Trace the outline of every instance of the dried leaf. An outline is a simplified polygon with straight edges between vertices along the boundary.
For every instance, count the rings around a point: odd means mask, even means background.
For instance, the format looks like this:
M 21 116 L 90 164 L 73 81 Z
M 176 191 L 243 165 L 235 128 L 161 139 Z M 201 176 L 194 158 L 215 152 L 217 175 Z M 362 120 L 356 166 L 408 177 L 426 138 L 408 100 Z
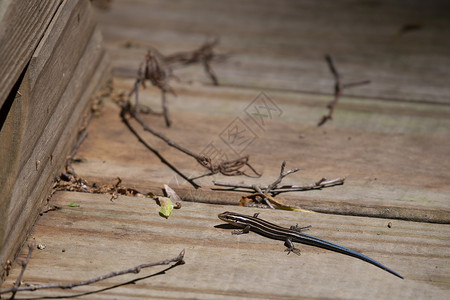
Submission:
M 267 199 L 274 205 L 278 208 L 280 209 L 292 211 L 306 212 L 313 213 L 313 211 L 299 208 L 289 206 L 284 204 L 277 200 L 273 197 L 269 195 L 265 194 L 264 194 Z
M 250 195 L 242 197 L 239 203 L 239 206 L 248 206 L 249 203 L 253 201 L 258 197 L 260 198 L 265 197 L 268 201 L 279 209 L 293 211 L 306 212 L 313 213 L 313 211 L 294 207 L 286 205 L 275 199 L 275 198 L 268 194 L 255 193 Z
M 181 202 L 181 199 L 172 188 L 171 189 L 168 185 L 164 184 L 164 188 L 167 196 L 169 197 L 171 201 L 175 203 L 180 202 Z
M 253 201 L 253 197 L 242 196 L 242 197 L 238 204 L 240 206 L 245 206 L 243 207 L 249 206 L 247 205 Z

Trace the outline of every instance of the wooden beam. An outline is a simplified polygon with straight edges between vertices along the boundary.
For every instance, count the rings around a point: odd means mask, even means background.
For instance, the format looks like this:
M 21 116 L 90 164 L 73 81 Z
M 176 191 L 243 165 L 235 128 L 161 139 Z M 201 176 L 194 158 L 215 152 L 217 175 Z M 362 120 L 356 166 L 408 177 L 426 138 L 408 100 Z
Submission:
M 0 58 L 0 108 L 4 103 L 6 98 L 30 59 L 44 33 L 54 16 L 62 0 L 55 1 L 49 0 L 38 0 L 34 1 L 22 0 L 17 0 L 13 1 L 4 1 L 0 2 L 0 53 L 2 54 Z
M 227 299 L 231 298 L 272 299 L 340 299 L 344 298 L 385 299 L 421 298 L 446 299 L 450 285 L 448 280 L 449 256 L 446 250 L 450 245 L 448 225 L 313 213 L 308 213 L 183 202 L 182 209 L 174 210 L 168 220 L 158 215 L 159 207 L 152 199 L 120 196 L 111 203 L 109 195 L 68 192 L 57 192 L 50 202 L 62 209 L 44 214 L 36 224 L 31 241 L 46 245 L 45 250 L 34 250 L 23 281 L 35 284 L 67 283 L 90 279 L 114 271 L 126 269 L 142 263 L 154 262 L 177 256 L 185 248 L 185 264 L 157 276 L 149 276 L 166 268 L 143 269 L 139 274 L 116 277 L 87 286 L 82 286 L 72 289 L 52 289 L 18 293 L 18 298 L 72 297 L 91 292 L 88 299 L 127 299 L 139 297 L 149 299 Z M 405 276 L 405 281 L 397 278 L 385 271 L 358 259 L 327 250 L 298 243 L 294 246 L 302 251 L 300 256 L 293 254 L 285 255 L 283 242 L 266 238 L 252 232 L 239 236 L 230 234 L 233 229 L 225 227 L 217 215 L 225 211 L 234 211 L 249 215 L 259 212 L 261 218 L 286 227 L 293 225 L 313 226 L 305 233 L 357 250 Z M 11 287 L 21 268 L 17 263 L 3 288 Z M 28 252 L 25 246 L 20 257 L 24 259 Z M 116 286 L 137 278 L 133 284 Z M 73 201 L 80 207 L 68 207 Z
M 12 259 L 21 246 L 22 242 L 32 226 L 40 210 L 41 203 L 48 195 L 55 175 L 60 171 L 77 138 L 77 133 L 85 116 L 91 94 L 97 89 L 105 71 L 104 52 L 100 31 L 95 30 L 96 20 L 89 2 L 81 1 L 67 1 L 61 6 L 29 65 L 19 89 L 21 95 L 14 102 L 0 135 L 0 157 L 1 161 L 7 162 L 1 172 L 1 180 L 0 191 L 3 196 L 0 202 L 0 243 L 2 247 L 0 253 L 0 263 L 3 265 L 7 259 Z

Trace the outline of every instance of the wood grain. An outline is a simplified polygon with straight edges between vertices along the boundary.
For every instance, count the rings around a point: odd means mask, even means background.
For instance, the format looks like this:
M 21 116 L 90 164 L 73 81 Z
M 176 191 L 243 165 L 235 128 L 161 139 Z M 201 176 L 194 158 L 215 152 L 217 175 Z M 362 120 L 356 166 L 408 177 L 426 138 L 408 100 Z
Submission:
M 277 178 L 281 162 L 286 159 L 288 168 L 300 167 L 301 171 L 284 179 L 286 184 L 304 184 L 316 182 L 323 177 L 329 178 L 347 177 L 344 186 L 321 190 L 280 195 L 287 203 L 322 212 L 415 220 L 444 223 L 450 222 L 450 209 L 448 199 L 450 176 L 444 170 L 449 168 L 447 157 L 449 148 L 450 112 L 448 106 L 430 106 L 410 103 L 406 106 L 397 102 L 380 102 L 376 100 L 343 98 L 332 123 L 325 128 L 317 128 L 316 123 L 324 112 L 326 97 L 303 93 L 269 92 L 270 97 L 283 111 L 283 115 L 267 121 L 263 131 L 243 111 L 258 94 L 258 90 L 242 90 L 226 87 L 217 88 L 179 85 L 175 87 L 179 94 L 177 98 L 171 98 L 170 103 L 174 124 L 170 129 L 165 128 L 164 123 L 157 117 L 145 117 L 148 124 L 185 147 L 199 153 L 212 142 L 231 158 L 237 156 L 219 136 L 236 117 L 240 117 L 257 134 L 257 138 L 242 154 L 250 154 L 250 162 L 264 175 L 260 179 L 226 177 L 219 175 L 204 178 L 197 182 L 205 188 L 196 191 L 161 162 L 136 139 L 120 121 L 118 107 L 111 103 L 107 105 L 102 115 L 92 121 L 90 134 L 77 154 L 83 161 L 74 166 L 78 174 L 91 182 L 110 183 L 117 177 L 121 177 L 126 185 L 138 188 L 144 192 L 168 183 L 189 199 L 203 202 L 238 203 L 242 193 L 218 193 L 210 190 L 213 186 L 212 180 L 235 182 L 269 184 Z M 193 177 L 207 172 L 192 159 L 183 155 L 147 133 L 140 131 L 143 137 L 167 159 L 187 175 Z M 141 102 L 157 110 L 160 105 L 158 92 L 148 89 L 141 92 Z M 118 90 L 132 86 L 132 81 L 117 79 L 115 85 Z
M 47 245 L 44 250 L 35 250 L 23 280 L 34 284 L 77 281 L 128 268 L 141 263 L 158 261 L 176 256 L 182 249 L 186 250 L 185 260 L 186 264 L 167 271 L 162 275 L 146 278 L 163 268 L 148 269 L 138 274 L 112 278 L 107 281 L 71 290 L 49 290 L 17 294 L 22 297 L 72 296 L 111 287 L 129 280 L 140 278 L 135 284 L 123 286 L 88 295 L 90 299 L 169 298 L 233 299 L 237 298 L 298 299 L 303 297 L 320 298 L 359 298 L 369 299 L 392 298 L 423 298 L 444 299 L 450 287 L 449 276 L 449 256 L 446 250 L 450 245 L 449 226 L 416 222 L 392 221 L 392 228 L 387 228 L 387 220 L 368 218 L 263 210 L 184 202 L 182 208 L 173 212 L 168 220 L 158 215 L 159 208 L 152 199 L 120 197 L 111 203 L 109 195 L 98 195 L 69 192 L 59 192 L 54 197 L 51 204 L 58 206 L 60 210 L 47 213 L 40 218 L 29 241 Z M 230 229 L 214 227 L 221 224 L 217 214 L 229 210 L 249 214 L 259 211 L 261 217 L 284 226 L 295 224 L 312 226 L 308 233 L 355 249 L 381 262 L 405 276 L 405 280 L 401 280 L 382 270 L 359 260 L 319 248 L 297 244 L 302 252 L 301 256 L 284 254 L 283 242 L 268 239 L 253 233 L 240 236 L 232 235 Z M 15 278 L 20 268 L 14 268 L 10 278 Z M 81 207 L 67 207 L 72 202 L 77 203 Z M 4 287 L 12 285 L 12 279 L 8 279 Z
M 90 97 L 104 79 L 100 77 L 105 73 L 104 52 L 101 35 L 98 30 L 93 33 L 95 22 L 88 2 L 71 1 L 62 5 L 38 51 L 30 64 L 21 87 L 23 94 L 14 104 L 18 112 L 10 116 L 11 120 L 20 123 L 15 127 L 10 125 L 11 132 L 7 132 L 7 128 L 3 128 L 0 140 L 10 147 L 2 148 L 1 159 L 9 167 L 2 170 L 2 178 L 7 180 L 0 186 L 0 190 L 3 196 L 0 204 L 1 208 L 0 240 L 2 245 L 0 255 L 1 264 L 12 258 L 21 246 L 24 238 L 31 228 L 40 210 L 41 205 L 50 192 L 54 176 L 58 174 L 65 163 L 66 158 L 77 139 L 77 132 L 85 119 Z M 7 136 L 12 133 L 12 141 L 17 141 L 17 145 L 3 138 Z M 85 24 L 79 28 L 72 22 L 79 23 L 79 18 Z M 66 58 L 67 53 L 74 57 Z M 55 85 L 55 81 L 62 85 Z
M 232 54 L 227 61 L 212 64 L 222 86 L 213 87 L 199 65 L 174 70 L 181 80 L 172 84 L 178 96 L 168 98 L 174 126 L 166 128 L 161 117 L 144 115 L 146 122 L 178 143 L 198 153 L 212 143 L 231 158 L 236 157 L 228 128 L 238 117 L 257 137 L 239 154 L 249 154 L 252 165 L 264 175 L 260 178 L 211 176 L 198 181 L 204 187 L 196 191 L 179 178 L 128 131 L 119 118 L 119 108 L 111 101 L 106 101 L 102 112 L 88 127 L 88 137 L 79 150 L 74 169 L 91 184 L 114 184 L 119 176 L 124 186 L 160 194 L 167 183 L 187 201 L 166 220 L 158 216 L 159 207 L 150 199 L 119 196 L 114 202 L 109 196 L 59 191 L 49 203 L 62 209 L 44 214 L 36 223 L 33 235 L 27 240 L 47 245 L 43 251 L 35 250 L 24 280 L 32 283 L 71 282 L 175 256 L 186 248 L 186 263 L 157 276 L 150 270 L 75 290 L 57 290 L 27 293 L 22 297 L 71 296 L 107 288 L 100 293 L 84 295 L 92 299 L 167 298 L 230 299 L 243 298 L 280 299 L 318 298 L 389 299 L 420 298 L 446 299 L 450 288 L 449 229 L 450 218 L 449 189 L 450 110 L 448 99 L 449 41 L 441 38 L 450 27 L 446 14 L 447 2 L 399 1 L 250 1 L 117 1 L 100 16 L 107 47 L 113 59 L 114 89 L 128 92 L 133 85 L 137 67 L 149 45 L 166 53 L 197 48 L 209 36 L 220 36 L 221 42 L 218 51 Z M 285 255 L 283 243 L 252 234 L 233 237 L 229 229 L 218 227 L 217 213 L 233 210 L 249 214 L 260 211 L 262 217 L 281 225 L 313 225 L 308 233 L 352 248 L 377 260 L 405 276 L 403 281 L 367 263 L 333 252 L 301 245 L 302 256 Z M 287 203 L 327 213 L 301 213 L 236 207 L 242 194 L 212 190 L 212 180 L 268 184 L 277 178 L 282 160 L 287 160 L 287 168 L 300 167 L 301 171 L 286 178 L 286 183 L 308 184 L 323 178 L 346 177 L 346 184 L 335 188 L 277 196 Z M 323 56 L 327 53 L 332 55 L 344 83 L 369 78 L 371 85 L 347 90 L 339 102 L 332 121 L 320 129 L 316 126 L 331 98 L 333 82 Z M 196 162 L 167 146 L 164 142 L 138 130 L 153 148 L 188 175 L 198 175 L 205 172 Z M 254 101 L 263 91 L 280 109 L 263 123 L 245 112 L 255 112 Z M 140 93 L 141 103 L 160 110 L 160 92 L 149 87 Z M 4 287 L 10 286 L 20 270 L 15 265 Z M 109 288 L 137 277 L 135 284 Z M 81 207 L 68 207 L 73 201 Z M 410 24 L 415 30 L 403 30 Z
M 69 1 L 65 2 L 54 21 L 49 28 L 50 33 L 46 36 L 46 38 L 36 51 L 30 63 L 29 70 L 29 77 L 30 98 L 28 110 L 26 117 L 26 126 L 34 130 L 29 130 L 25 129 L 23 140 L 27 142 L 23 146 L 23 154 L 19 163 L 22 167 L 30 154 L 34 149 L 36 144 L 53 114 L 59 100 L 70 81 L 72 77 L 79 60 L 83 54 L 97 22 L 92 9 L 89 3 L 85 1 Z M 45 105 L 38 101 L 33 99 L 45 99 Z
M 237 203 L 242 194 L 218 193 L 210 190 L 213 180 L 268 184 L 278 176 L 280 163 L 286 159 L 289 167 L 301 167 L 301 172 L 285 179 L 287 183 L 311 183 L 323 178 L 347 177 L 346 184 L 333 189 L 281 195 L 287 203 L 323 212 L 444 223 L 450 222 L 448 159 L 450 127 L 450 109 L 448 103 L 448 67 L 436 69 L 434 65 L 449 66 L 448 41 L 442 39 L 445 30 L 450 29 L 450 24 L 443 11 L 449 5 L 444 1 L 437 1 L 431 6 L 419 1 L 393 3 L 388 1 L 325 3 L 303 1 L 223 2 L 187 1 L 169 4 L 159 1 L 119 1 L 100 17 L 108 47 L 112 56 L 116 88 L 127 91 L 132 87 L 136 69 L 148 46 L 154 46 L 167 54 L 176 51 L 194 49 L 210 35 L 222 38 L 218 51 L 232 54 L 227 61 L 212 64 L 221 84 L 218 88 L 212 87 L 200 66 L 174 70 L 181 81 L 172 83 L 179 96 L 168 99 L 175 125 L 168 130 L 158 118 L 150 117 L 146 119 L 152 127 L 193 151 L 201 152 L 211 143 L 231 157 L 237 156 L 221 138 L 235 118 L 243 120 L 258 138 L 241 154 L 250 154 L 250 161 L 264 176 L 258 180 L 216 176 L 204 178 L 200 182 L 205 188 L 195 192 L 126 131 L 120 123 L 117 109 L 110 105 L 99 120 L 94 120 L 92 133 L 78 154 L 86 160 L 76 166 L 78 173 L 94 182 L 110 182 L 119 175 L 127 185 L 154 190 L 167 182 L 190 200 L 219 203 Z M 366 79 L 372 80 L 370 85 L 345 90 L 331 123 L 322 128 L 315 127 L 332 97 L 333 79 L 323 58 L 326 53 L 331 54 L 344 83 Z M 172 149 L 156 138 L 143 133 L 147 141 L 166 158 L 188 175 L 201 175 L 204 171 L 195 162 Z M 262 90 L 282 111 L 266 121 L 267 125 L 262 129 L 246 113 Z M 150 88 L 141 92 L 141 101 L 155 109 L 160 109 L 158 90 Z M 416 30 L 404 31 L 408 24 L 416 24 Z
M 35 1 L 21 0 L 3 1 L 0 4 L 0 51 L 1 55 L 0 62 L 0 107 L 2 107 L 8 95 L 22 72 L 28 63 L 49 24 L 62 1 L 44 0 Z
M 227 63 L 217 67 L 216 71 L 222 85 L 249 88 L 269 89 L 331 94 L 333 90 L 333 80 L 324 58 L 326 53 L 332 56 L 344 82 L 371 80 L 371 84 L 346 90 L 345 95 L 402 101 L 411 101 L 449 104 L 450 59 L 448 52 L 450 41 L 446 37 L 450 29 L 449 2 L 444 0 L 435 1 L 431 4 L 421 1 L 353 1 L 349 0 L 337 2 L 297 1 L 212 1 L 184 1 L 168 4 L 163 1 L 117 1 L 108 13 L 101 15 L 106 40 L 109 41 L 116 75 L 132 76 L 147 46 L 154 46 L 168 54 L 176 51 L 193 49 L 205 41 L 207 37 L 216 36 L 221 38 L 220 49 L 232 55 Z M 205 84 L 209 84 L 209 79 L 204 76 L 202 68 L 195 68 L 184 73 Z M 402 31 L 407 24 L 416 24 L 416 30 Z

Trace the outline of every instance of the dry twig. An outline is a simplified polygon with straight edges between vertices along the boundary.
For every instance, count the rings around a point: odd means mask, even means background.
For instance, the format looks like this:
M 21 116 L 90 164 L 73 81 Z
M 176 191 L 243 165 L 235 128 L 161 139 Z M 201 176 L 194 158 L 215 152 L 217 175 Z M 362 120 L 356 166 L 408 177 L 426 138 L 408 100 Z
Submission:
M 17 292 L 22 282 L 22 278 L 26 268 L 28 264 L 35 246 L 35 242 L 28 244 L 28 253 L 27 257 L 25 261 L 20 260 L 16 261 L 21 265 L 21 271 L 14 284 L 11 292 L 12 292 L 10 299 L 14 299 Z M 1 295 L 1 290 L 0 293 Z
M 61 175 L 61 180 L 55 185 L 54 190 L 59 191 L 63 190 L 97 194 L 110 194 L 111 196 L 110 200 L 112 201 L 118 198 L 119 195 L 130 196 L 137 196 L 143 198 L 146 196 L 139 191 L 133 188 L 125 187 L 121 186 L 122 181 L 120 177 L 116 177 L 117 183 L 113 184 L 101 185 L 95 184 L 97 183 L 90 184 L 84 179 L 80 177 L 74 178 L 71 177 L 67 178 L 65 176 L 63 172 Z
M 130 108 L 130 104 L 130 102 L 122 103 L 121 117 L 122 121 L 133 134 L 137 137 L 138 141 L 142 143 L 145 147 L 155 154 L 159 159 L 171 169 L 185 180 L 191 184 L 196 189 L 201 187 L 193 181 L 193 180 L 189 178 L 180 171 L 168 161 L 156 150 L 147 143 L 139 134 L 133 127 L 129 121 L 129 116 L 133 117 L 132 111 Z M 155 135 L 164 140 L 168 139 L 163 135 L 155 131 L 159 135 Z M 151 133 L 154 131 L 151 128 L 147 126 Z M 183 152 L 180 148 L 179 150 Z
M 286 192 L 293 192 L 313 190 L 321 189 L 343 184 L 346 178 L 339 178 L 341 177 L 329 180 L 327 180 L 324 178 L 312 184 L 300 185 L 285 185 L 273 188 L 271 191 L 271 194 L 275 195 Z M 217 186 L 233 188 L 230 190 L 239 190 L 246 191 L 251 190 L 255 191 L 255 185 L 242 184 L 238 183 L 231 183 L 220 181 L 216 181 L 213 183 Z M 259 186 L 261 190 L 265 189 L 269 186 Z
M 133 88 L 127 97 L 135 96 L 135 115 L 139 115 L 139 86 L 145 88 L 147 80 L 161 91 L 161 97 L 163 113 L 165 120 L 166 126 L 170 127 L 172 122 L 169 115 L 166 96 L 168 92 L 176 96 L 175 92 L 169 84 L 168 81 L 173 78 L 177 78 L 173 73 L 171 65 L 177 64 L 186 65 L 197 63 L 202 63 L 206 72 L 211 79 L 214 85 L 218 85 L 218 80 L 210 65 L 212 60 L 222 56 L 218 55 L 214 53 L 214 48 L 220 42 L 217 38 L 212 41 L 207 42 L 194 51 L 180 52 L 165 56 L 156 49 L 152 48 L 147 51 L 144 61 L 140 65 L 137 72 L 137 77 Z
M 245 184 L 214 181 L 214 185 L 224 187 L 228 187 L 230 191 L 241 191 L 253 193 L 245 198 L 256 200 L 259 198 L 263 200 L 265 204 L 271 208 L 275 208 L 272 204 L 281 208 L 292 209 L 292 208 L 274 199 L 275 196 L 281 193 L 321 189 L 338 185 L 343 185 L 345 178 L 338 178 L 330 180 L 322 179 L 312 184 L 304 185 L 279 185 L 284 177 L 300 170 L 297 168 L 285 171 L 286 162 L 284 160 L 281 166 L 280 175 L 274 182 L 267 186 L 263 186 L 256 184 L 251 185 Z
M 166 126 L 170 127 L 171 123 L 166 102 L 166 94 L 169 93 L 175 95 L 175 93 L 168 83 L 168 80 L 174 76 L 171 67 L 165 62 L 164 57 L 158 50 L 153 48 L 148 50 L 143 63 L 140 64 L 136 81 L 132 90 L 129 94 L 129 97 L 135 96 L 135 115 L 139 114 L 139 86 L 146 87 L 145 83 L 147 79 L 153 86 L 155 86 L 160 89 L 162 97 L 162 104 L 164 119 L 165 117 Z
M 198 50 L 184 52 L 180 52 L 165 56 L 165 61 L 169 64 L 178 64 L 187 65 L 199 62 L 203 64 L 205 71 L 209 76 L 214 85 L 218 86 L 219 84 L 217 77 L 211 67 L 211 62 L 218 59 L 222 60 L 226 58 L 226 55 L 219 55 L 214 53 L 214 47 L 218 45 L 220 39 L 216 38 L 214 40 L 208 41 L 197 49 Z
M 199 156 L 197 155 L 196 159 L 201 165 L 211 172 L 201 176 L 206 176 L 213 175 L 218 173 L 222 174 L 226 176 L 233 176 L 244 175 L 249 177 L 253 177 L 241 170 L 242 168 L 246 166 L 254 173 L 256 177 L 260 177 L 262 175 L 256 171 L 248 162 L 249 158 L 248 155 L 238 158 L 234 160 L 226 161 L 222 161 L 216 164 L 212 164 L 210 157 Z
M 271 184 L 264 190 L 265 195 L 266 194 L 271 193 L 274 188 L 276 188 L 279 183 L 281 183 L 282 179 L 288 175 L 296 172 L 300 170 L 299 168 L 295 168 L 287 171 L 285 173 L 284 168 L 285 170 L 286 161 L 283 161 L 281 165 L 281 168 L 279 177 Z
M 166 93 L 176 94 L 168 83 L 169 79 L 174 78 L 173 72 L 171 66 L 176 64 L 187 65 L 195 63 L 202 63 L 206 72 L 211 79 L 214 85 L 218 85 L 218 80 L 211 67 L 210 63 L 219 57 L 226 57 L 215 54 L 213 49 L 220 42 L 217 38 L 211 41 L 208 41 L 197 49 L 193 51 L 175 53 L 167 56 L 162 55 L 159 51 L 153 48 L 148 51 L 144 61 L 140 66 L 138 70 L 138 75 L 133 88 L 127 97 L 122 97 L 121 101 L 116 101 L 121 107 L 121 119 L 129 129 L 138 139 L 142 143 L 180 176 L 196 188 L 201 187 L 192 180 L 219 173 L 228 176 L 244 175 L 250 176 L 241 169 L 248 167 L 256 177 L 262 176 L 249 164 L 249 157 L 245 156 L 229 161 L 225 161 L 213 164 L 209 157 L 199 155 L 179 145 L 161 133 L 153 129 L 144 122 L 140 114 L 141 107 L 139 103 L 139 89 L 141 85 L 144 89 L 146 80 L 150 81 L 152 85 L 160 89 L 162 93 L 162 101 L 163 113 L 167 126 L 171 125 L 166 99 Z M 159 138 L 172 147 L 195 159 L 198 163 L 210 172 L 190 179 L 183 174 L 166 160 L 142 138 L 132 126 L 128 119 L 132 118 L 146 131 Z M 130 97 L 135 97 L 134 108 L 130 102 Z
M 321 126 L 327 122 L 327 121 L 332 119 L 332 115 L 337 104 L 341 96 L 344 89 L 367 84 L 371 81 L 367 80 L 346 84 L 341 84 L 340 76 L 335 67 L 332 59 L 330 55 L 326 55 L 325 58 L 327 62 L 329 68 L 335 80 L 334 91 L 334 98 L 327 106 L 328 110 L 328 114 L 324 115 L 319 121 L 317 126 Z
M 94 278 L 87 280 L 66 284 L 60 284 L 56 283 L 39 285 L 35 285 L 20 287 L 15 284 L 12 288 L 0 290 L 0 294 L 13 293 L 13 297 L 17 292 L 24 291 L 33 291 L 43 289 L 50 289 L 54 288 L 65 289 L 70 289 L 75 287 L 88 285 L 114 277 L 129 273 L 139 273 L 142 269 L 156 266 L 161 265 L 167 265 L 174 262 L 176 266 L 184 263 L 183 258 L 184 258 L 185 250 L 183 249 L 177 257 L 169 259 L 164 260 L 159 262 L 153 263 L 142 264 L 135 267 L 124 270 L 113 272 Z M 23 273 L 21 271 L 21 276 Z
M 196 188 L 201 187 L 192 181 L 201 177 L 202 177 L 220 173 L 226 176 L 235 176 L 240 175 L 251 176 L 241 169 L 247 167 L 258 177 L 262 176 L 249 164 L 249 156 L 244 156 L 234 160 L 228 161 L 224 161 L 214 164 L 209 157 L 197 154 L 178 144 L 161 133 L 153 129 L 145 123 L 139 114 L 136 114 L 136 110 L 131 108 L 130 102 L 122 102 L 121 119 L 137 138 L 142 143 L 155 154 L 174 171 L 181 176 Z M 150 147 L 131 125 L 129 121 L 130 117 L 140 124 L 144 130 L 148 132 L 162 140 L 170 146 L 195 159 L 198 163 L 210 172 L 198 177 L 190 179 L 165 160 L 157 151 Z

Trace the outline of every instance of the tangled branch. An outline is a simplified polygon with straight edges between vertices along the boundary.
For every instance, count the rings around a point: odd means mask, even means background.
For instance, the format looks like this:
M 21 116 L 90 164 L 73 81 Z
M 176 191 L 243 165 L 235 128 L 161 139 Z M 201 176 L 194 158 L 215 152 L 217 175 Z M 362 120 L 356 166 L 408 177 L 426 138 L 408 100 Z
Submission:
M 187 65 L 199 62 L 203 64 L 205 71 L 209 76 L 214 85 L 218 86 L 219 84 L 217 77 L 211 67 L 211 62 L 214 60 L 222 60 L 226 58 L 226 55 L 219 55 L 214 52 L 214 47 L 218 45 L 220 39 L 216 38 L 214 40 L 208 41 L 197 49 L 198 50 L 184 52 L 180 52 L 169 55 L 165 57 L 165 61 L 169 64 L 178 64 Z
M 155 153 L 155 150 L 148 145 L 145 141 L 130 124 L 129 119 L 132 118 L 140 124 L 144 130 L 148 132 L 162 140 L 170 146 L 193 158 L 203 167 L 210 171 L 208 173 L 195 178 L 190 179 L 179 171 L 174 166 L 170 165 L 171 168 L 196 188 L 200 187 L 193 180 L 202 177 L 220 173 L 226 176 L 233 176 L 242 175 L 251 176 L 242 169 L 247 166 L 257 177 L 262 176 L 249 164 L 249 156 L 244 156 L 234 160 L 224 161 L 214 164 L 209 157 L 197 154 L 173 141 L 163 134 L 153 129 L 144 122 L 140 115 L 135 113 L 137 109 L 132 109 L 130 102 L 122 102 L 121 118 L 122 120 L 132 132 L 144 145 Z M 168 163 L 165 159 L 163 162 Z
M 211 79 L 214 85 L 218 86 L 218 79 L 211 67 L 212 60 L 219 57 L 224 58 L 224 55 L 219 55 L 214 53 L 214 47 L 218 45 L 220 39 L 216 39 L 208 41 L 197 49 L 192 51 L 180 52 L 165 56 L 154 48 L 150 48 L 145 55 L 144 60 L 139 66 L 137 73 L 137 77 L 133 88 L 127 96 L 131 98 L 133 95 L 135 99 L 135 115 L 138 115 L 140 107 L 139 102 L 139 87 L 146 88 L 146 82 L 147 80 L 161 91 L 162 112 L 167 127 L 171 126 L 172 122 L 170 118 L 166 97 L 168 93 L 176 96 L 175 92 L 169 84 L 170 79 L 177 78 L 174 74 L 171 66 L 176 64 L 187 65 L 198 63 L 203 64 L 205 71 Z
M 244 196 L 245 200 L 250 199 L 255 200 L 261 199 L 269 208 L 274 208 L 274 205 L 280 208 L 294 210 L 296 209 L 283 204 L 274 198 L 278 194 L 286 192 L 291 192 L 313 190 L 321 189 L 343 184 L 346 178 L 338 178 L 330 180 L 323 178 L 313 184 L 303 185 L 279 185 L 283 179 L 283 178 L 300 170 L 301 169 L 296 168 L 286 171 L 285 170 L 286 163 L 284 160 L 281 166 L 280 175 L 274 182 L 267 186 L 263 186 L 256 184 L 251 185 L 239 183 L 233 183 L 218 181 L 213 182 L 215 186 L 227 187 L 234 191 L 242 191 L 252 193 L 250 196 Z

